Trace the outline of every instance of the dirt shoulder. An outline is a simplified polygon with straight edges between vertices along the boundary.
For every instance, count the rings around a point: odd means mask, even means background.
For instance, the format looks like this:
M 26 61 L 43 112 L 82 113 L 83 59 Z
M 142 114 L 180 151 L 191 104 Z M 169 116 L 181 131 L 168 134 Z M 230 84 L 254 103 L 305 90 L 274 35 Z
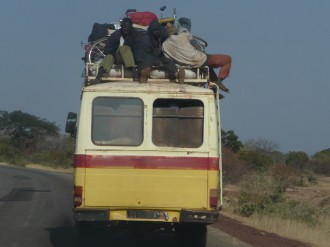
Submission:
M 73 174 L 73 168 L 63 168 L 57 167 L 59 168 L 54 168 L 38 164 L 28 164 L 23 167 L 28 168 L 43 170 L 48 171 L 58 172 L 65 173 Z M 5 166 L 13 166 L 15 165 L 11 165 L 4 162 L 0 162 L 0 165 Z
M 72 174 L 73 172 L 73 168 L 59 168 L 61 167 L 55 168 L 49 167 L 37 164 L 28 164 L 24 167 L 30 168 L 43 170 L 50 171 L 66 173 L 68 173 Z
M 214 227 L 244 242 L 256 247 L 266 247 L 264 246 L 271 247 L 310 247 L 310 245 L 299 241 L 286 238 L 280 236 L 273 233 L 269 233 L 249 226 L 243 224 L 243 223 L 223 215 L 222 214 L 219 218 L 218 222 L 212 225 Z

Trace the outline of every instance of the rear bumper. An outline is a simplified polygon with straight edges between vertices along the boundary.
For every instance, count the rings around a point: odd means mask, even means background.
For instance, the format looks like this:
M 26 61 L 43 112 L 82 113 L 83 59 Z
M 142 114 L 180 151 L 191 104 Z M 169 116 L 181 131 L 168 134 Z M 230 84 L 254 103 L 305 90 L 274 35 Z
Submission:
M 180 215 L 180 222 L 190 222 L 199 223 L 212 224 L 218 221 L 219 213 L 219 211 L 217 210 L 209 211 L 211 210 L 201 210 L 197 211 L 193 210 L 186 210 L 182 209 Z
M 137 209 L 135 210 L 120 210 L 123 216 L 115 220 L 118 221 L 122 220 L 125 221 L 142 221 L 165 222 L 173 223 L 175 222 L 179 222 L 212 224 L 218 221 L 219 214 L 219 210 L 197 210 L 183 209 L 179 211 L 163 210 L 147 210 Z M 115 210 L 111 211 L 110 209 L 74 209 L 73 211 L 74 221 L 112 221 L 110 214 Z M 172 217 L 170 216 L 175 214 L 180 217 Z M 170 217 L 164 217 L 162 217 L 166 215 Z
M 74 209 L 73 212 L 74 220 L 77 221 L 109 221 L 110 210 L 104 209 L 96 209 L 98 210 L 90 209 Z

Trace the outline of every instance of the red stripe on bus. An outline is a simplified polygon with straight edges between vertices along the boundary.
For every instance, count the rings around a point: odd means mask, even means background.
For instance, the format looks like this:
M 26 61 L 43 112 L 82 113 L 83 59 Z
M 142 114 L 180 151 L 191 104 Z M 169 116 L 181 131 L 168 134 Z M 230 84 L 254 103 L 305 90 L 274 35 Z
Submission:
M 85 159 L 86 155 L 75 155 L 74 158 L 74 166 L 77 167 L 85 167 Z
M 88 155 L 75 155 L 75 167 L 82 168 L 123 168 L 146 169 L 176 169 L 183 170 L 181 169 L 198 170 L 219 170 L 219 158 L 215 157 L 178 157 L 156 156 L 130 156 Z

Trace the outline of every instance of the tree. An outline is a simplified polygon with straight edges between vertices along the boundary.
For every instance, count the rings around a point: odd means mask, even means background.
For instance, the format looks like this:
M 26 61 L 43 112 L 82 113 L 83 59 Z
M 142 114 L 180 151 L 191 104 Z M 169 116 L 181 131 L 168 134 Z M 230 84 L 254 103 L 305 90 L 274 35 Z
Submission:
M 316 153 L 312 158 L 312 159 L 309 163 L 310 166 L 314 172 L 319 174 L 330 175 L 330 148 L 329 148 L 327 149 L 326 149 Z
M 247 146 L 251 149 L 256 149 L 254 150 L 262 151 L 270 153 L 276 151 L 279 147 L 279 145 L 275 142 L 271 140 L 269 140 L 262 138 L 258 138 L 260 139 L 253 139 L 249 140 L 244 144 Z
M 330 161 L 330 148 L 323 150 L 314 154 L 313 159 L 320 161 Z
M 0 137 L 5 138 L 9 138 L 13 146 L 21 150 L 26 148 L 35 146 L 37 142 L 49 136 L 59 136 L 59 128 L 56 124 L 27 113 L 20 111 L 15 111 L 10 113 L 6 112 L 1 112 L 0 117 Z
M 286 161 L 285 163 L 290 166 L 301 169 L 305 168 L 306 164 L 308 163 L 309 159 L 308 155 L 304 152 L 300 151 L 296 152 L 289 152 L 286 156 Z
M 246 162 L 240 159 L 239 158 L 237 154 L 232 151 L 229 147 L 223 147 L 222 150 L 222 162 L 223 176 L 223 180 L 225 184 L 230 183 L 238 183 L 243 176 L 247 173 L 249 168 Z
M 277 150 L 279 146 L 276 142 L 262 138 L 258 138 L 260 139 L 251 139 L 247 141 L 244 145 L 248 150 L 252 150 L 256 152 L 265 156 L 267 156 L 271 159 L 273 163 L 283 163 L 285 160 L 285 155 L 278 151 Z
M 239 158 L 242 160 L 246 161 L 251 169 L 255 171 L 263 172 L 267 170 L 273 162 L 270 156 L 267 155 L 261 152 L 256 151 L 254 150 L 250 150 L 246 149 L 239 152 Z
M 222 145 L 226 146 L 224 147 L 229 147 L 232 151 L 236 153 L 237 152 L 241 149 L 243 145 L 242 144 L 238 139 L 238 137 L 234 132 L 233 130 L 230 130 L 226 132 L 223 130 L 221 130 L 221 139 Z

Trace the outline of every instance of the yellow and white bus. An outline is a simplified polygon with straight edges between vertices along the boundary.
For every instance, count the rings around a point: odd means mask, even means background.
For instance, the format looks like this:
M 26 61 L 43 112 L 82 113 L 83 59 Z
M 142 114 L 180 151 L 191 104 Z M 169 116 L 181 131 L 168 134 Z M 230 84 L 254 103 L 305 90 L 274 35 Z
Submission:
M 221 139 L 219 94 L 217 85 L 211 83 L 191 85 L 155 80 L 145 84 L 131 81 L 119 80 L 83 87 L 80 114 L 76 124 L 76 114 L 69 113 L 66 131 L 76 136 L 74 171 L 74 217 L 78 225 L 88 226 L 88 222 L 124 223 L 142 223 L 155 228 L 171 229 L 182 235 L 189 234 L 194 243 L 200 242 L 199 246 L 205 246 L 206 236 L 206 225 L 217 221 L 222 202 Z

